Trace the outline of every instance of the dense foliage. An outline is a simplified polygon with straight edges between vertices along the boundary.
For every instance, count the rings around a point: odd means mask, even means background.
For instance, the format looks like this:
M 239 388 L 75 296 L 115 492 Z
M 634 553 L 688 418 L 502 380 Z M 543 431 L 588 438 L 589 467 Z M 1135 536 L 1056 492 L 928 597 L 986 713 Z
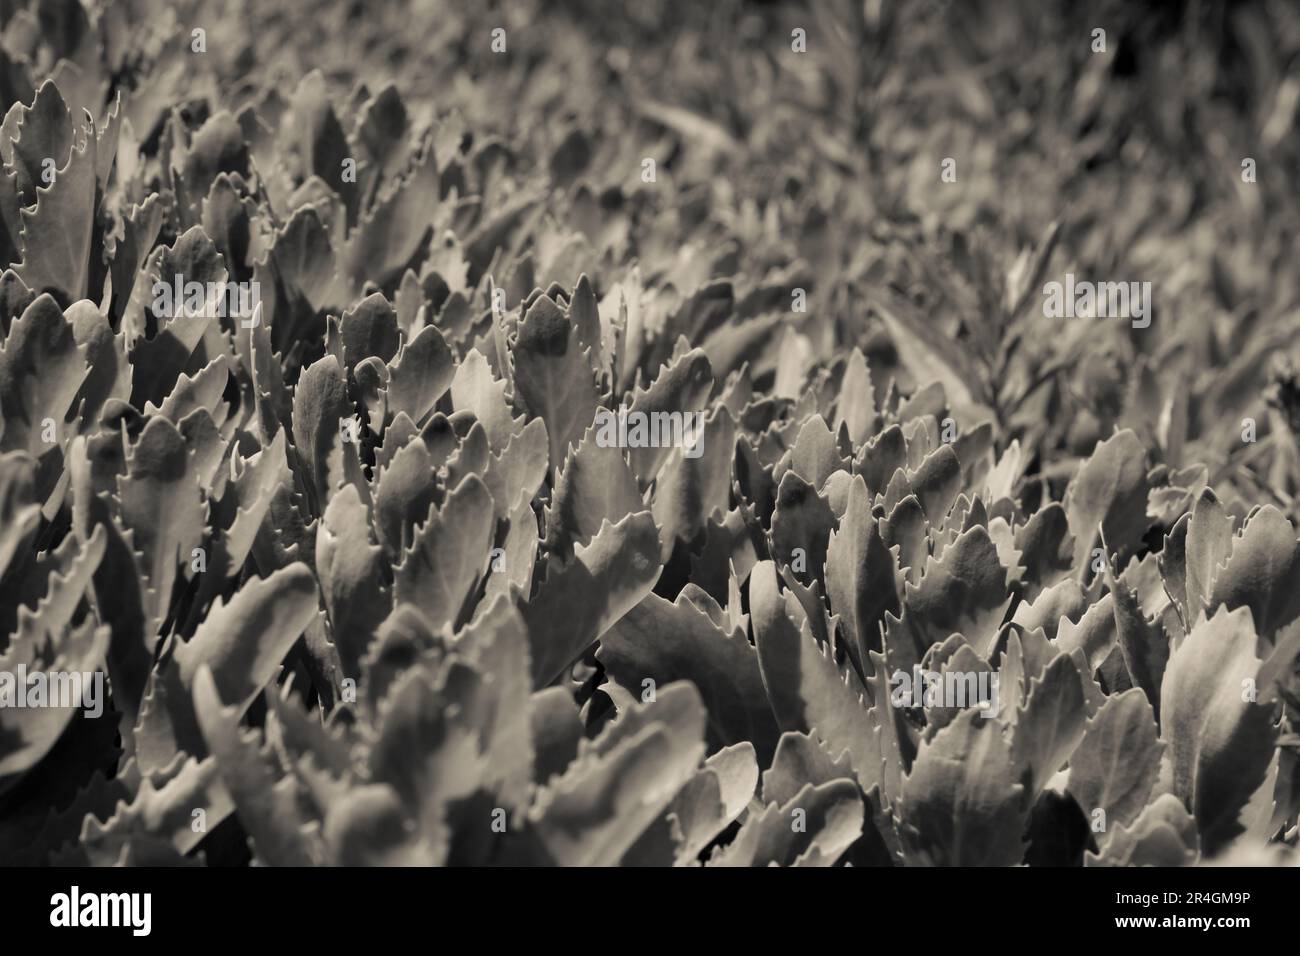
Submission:
M 271 4 L 38 1 L 0 4 L 0 160 L 0 671 L 107 672 L 107 710 L 0 707 L 0 863 L 143 864 L 1128 865 L 1287 861 L 1296 836 L 1300 549 L 1296 275 L 1289 266 L 1300 223 L 1293 183 L 1300 13 L 1282 3 L 1202 3 L 1191 20 L 1128 4 L 816 2 L 805 8 L 741 4 L 325 3 L 283 14 Z M 1066 273 L 1153 283 L 1154 322 L 1044 317 L 1041 288 Z M 996 675 L 1000 707 L 896 706 L 894 674 Z M 600 422 L 617 411 L 703 416 L 697 445 L 602 441 Z M 259 289 L 252 315 L 182 309 L 187 283 Z

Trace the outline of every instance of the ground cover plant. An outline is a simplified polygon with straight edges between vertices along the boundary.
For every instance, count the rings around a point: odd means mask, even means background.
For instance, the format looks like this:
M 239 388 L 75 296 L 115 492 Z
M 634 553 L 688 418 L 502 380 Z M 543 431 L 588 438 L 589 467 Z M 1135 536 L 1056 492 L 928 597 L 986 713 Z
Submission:
M 0 7 L 0 844 L 0 863 L 22 865 L 1166 865 L 1291 863 L 1297 834 L 1300 623 L 1300 316 L 1295 269 L 1299 12 L 1285 3 L 1201 3 L 1190 15 L 1161 5 L 973 2 L 678 3 L 298 4 L 37 0 Z

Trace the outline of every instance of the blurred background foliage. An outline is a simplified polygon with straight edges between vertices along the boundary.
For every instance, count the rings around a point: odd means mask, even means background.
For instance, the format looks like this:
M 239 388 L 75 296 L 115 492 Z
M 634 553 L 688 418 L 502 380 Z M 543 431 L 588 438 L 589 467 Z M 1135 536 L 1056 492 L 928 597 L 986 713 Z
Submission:
M 947 352 L 948 391 L 970 391 L 969 422 L 994 418 L 1001 446 L 1016 437 L 1035 454 L 1029 473 L 1056 482 L 1118 425 L 1138 428 L 1155 462 L 1176 469 L 1197 461 L 1239 516 L 1248 502 L 1273 501 L 1293 516 L 1300 479 L 1296 369 L 1297 109 L 1300 104 L 1300 6 L 1286 0 L 1079 3 L 1062 0 L 821 0 L 809 3 L 566 0 L 264 3 L 131 0 L 106 6 L 110 16 L 160 38 L 193 23 L 209 31 L 206 58 L 161 50 L 158 63 L 115 62 L 111 84 L 158 103 L 219 93 L 234 105 L 259 100 L 319 68 L 340 102 L 360 86 L 395 85 L 410 108 L 466 117 L 466 138 L 508 169 L 503 191 L 534 181 L 551 192 L 548 214 L 562 227 L 574 222 L 552 175 L 564 147 L 587 152 L 584 178 L 609 212 L 640 191 L 624 262 L 583 263 L 602 292 L 637 261 L 647 282 L 669 281 L 683 293 L 710 276 L 763 275 L 796 263 L 810 274 L 809 313 L 793 317 L 800 347 L 828 363 L 856 343 L 868 354 L 877 390 L 894 377 L 905 391 L 926 384 L 899 352 L 900 324 L 920 329 L 923 350 Z M 1045 320 L 1030 282 L 1069 272 L 1100 281 L 1152 281 L 1156 321 L 1144 331 L 1116 322 Z M 660 180 L 647 190 L 638 178 L 644 156 L 658 160 Z M 940 183 L 940 162 L 956 159 L 958 182 Z M 508 56 L 491 50 L 495 28 L 506 30 Z M 772 355 L 754 359 L 754 371 L 775 375 Z M 806 31 L 806 54 L 790 48 L 794 30 Z M 1256 443 L 1241 440 L 1246 417 L 1256 421 Z M 1256 182 L 1242 182 L 1245 158 L 1255 162 Z M 882 300 L 897 316 L 893 331 L 880 315 Z M 1092 51 L 1098 28 L 1105 30 L 1105 52 Z
M 344 89 L 363 77 L 387 76 L 410 98 L 464 113 L 524 154 L 547 155 L 573 127 L 593 131 L 620 160 L 606 163 L 610 185 L 634 183 L 640 155 L 658 155 L 672 182 L 657 194 L 665 218 L 695 217 L 673 227 L 678 244 L 709 236 L 708 248 L 735 248 L 743 262 L 719 254 L 716 272 L 757 271 L 798 257 L 817 277 L 806 335 L 823 358 L 859 343 L 877 367 L 898 361 L 891 339 L 868 305 L 879 287 L 904 296 L 948 339 L 973 356 L 971 387 L 1011 436 L 1033 444 L 1044 475 L 1062 475 L 1118 424 L 1136 425 L 1170 467 L 1200 460 L 1228 498 L 1274 501 L 1293 515 L 1297 485 L 1295 352 L 1298 332 L 1296 272 L 1300 6 L 1281 0 L 1188 3 L 829 0 L 814 3 L 692 2 L 510 2 L 322 5 L 318 19 L 248 4 L 247 46 L 231 45 L 223 68 L 232 83 L 256 84 L 264 68 L 290 77 L 319 66 Z M 1089 321 L 1051 325 L 1037 313 L 1006 315 L 1008 277 L 1057 221 L 1061 226 L 1046 273 L 1153 282 L 1157 317 L 1150 330 Z M 490 52 L 490 30 L 507 29 L 509 59 Z M 938 166 L 944 157 L 957 159 L 958 183 L 940 184 Z M 1241 441 L 1246 417 L 1257 421 L 1257 443 Z M 790 49 L 795 29 L 806 30 L 807 53 Z M 1256 182 L 1242 182 L 1244 158 L 1255 160 Z M 1093 53 L 1093 30 L 1105 29 L 1105 53 Z M 1041 377 L 1045 384 L 1011 407 Z

